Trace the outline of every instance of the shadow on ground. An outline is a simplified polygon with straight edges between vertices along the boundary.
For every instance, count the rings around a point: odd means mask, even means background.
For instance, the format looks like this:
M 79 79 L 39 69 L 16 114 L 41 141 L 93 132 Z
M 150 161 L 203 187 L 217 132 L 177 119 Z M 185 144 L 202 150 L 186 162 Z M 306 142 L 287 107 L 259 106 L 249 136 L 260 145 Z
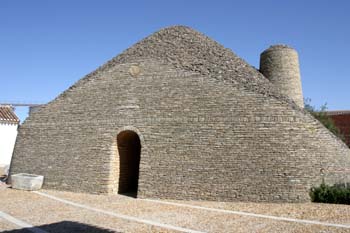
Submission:
M 64 221 L 60 222 L 39 226 L 35 226 L 35 228 L 26 228 L 14 230 L 6 231 L 2 231 L 2 233 L 27 233 L 40 232 L 36 230 L 39 228 L 41 230 L 51 233 L 65 233 L 63 232 L 72 233 L 81 233 L 85 232 L 92 233 L 106 233 L 117 232 L 112 230 L 101 228 L 96 226 L 88 225 L 83 223 L 68 221 Z
M 128 192 L 126 193 L 119 193 L 117 194 L 123 195 L 128 197 L 137 198 L 137 192 Z

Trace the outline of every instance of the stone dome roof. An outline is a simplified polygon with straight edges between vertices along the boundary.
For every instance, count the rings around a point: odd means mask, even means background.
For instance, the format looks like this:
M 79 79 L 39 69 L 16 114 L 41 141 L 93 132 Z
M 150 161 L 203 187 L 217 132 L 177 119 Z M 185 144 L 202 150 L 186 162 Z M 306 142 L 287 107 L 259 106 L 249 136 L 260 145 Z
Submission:
M 146 58 L 151 58 L 162 61 L 187 71 L 191 71 L 206 75 L 216 79 L 228 81 L 234 85 L 250 91 L 257 92 L 267 96 L 271 96 L 288 103 L 294 108 L 298 108 L 293 101 L 279 92 L 270 81 L 266 78 L 255 68 L 239 57 L 231 51 L 205 35 L 193 29 L 186 26 L 172 26 L 160 30 L 143 39 L 106 63 L 71 87 L 72 89 L 81 82 L 85 82 L 93 78 L 97 74 L 118 64 L 135 61 Z

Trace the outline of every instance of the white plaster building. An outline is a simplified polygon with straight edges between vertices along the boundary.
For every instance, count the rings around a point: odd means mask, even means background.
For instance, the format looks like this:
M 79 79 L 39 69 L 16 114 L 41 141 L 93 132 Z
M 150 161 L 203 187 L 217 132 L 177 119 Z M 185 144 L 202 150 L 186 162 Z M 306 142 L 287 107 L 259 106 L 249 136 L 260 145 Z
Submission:
M 10 165 L 14 147 L 17 135 L 17 129 L 19 124 L 19 120 L 17 116 L 15 114 L 11 106 L 0 106 L 0 176 L 6 175 L 7 171 Z

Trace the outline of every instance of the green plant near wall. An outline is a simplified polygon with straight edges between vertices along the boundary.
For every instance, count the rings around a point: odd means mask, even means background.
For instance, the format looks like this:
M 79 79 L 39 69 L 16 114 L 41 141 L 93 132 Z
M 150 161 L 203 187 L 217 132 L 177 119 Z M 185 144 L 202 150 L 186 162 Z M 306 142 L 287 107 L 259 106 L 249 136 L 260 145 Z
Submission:
M 335 135 L 345 142 L 345 138 L 344 136 L 337 127 L 334 123 L 332 119 L 327 115 L 326 110 L 328 109 L 326 103 L 319 108 L 317 108 L 311 105 L 311 99 L 308 98 L 304 100 L 305 104 L 305 110 L 309 111 L 314 117 L 318 120 L 330 131 Z
M 315 202 L 323 203 L 344 204 L 350 204 L 350 184 L 338 184 L 331 186 L 327 185 L 323 182 L 319 187 L 315 187 L 310 190 L 310 196 L 312 201 Z

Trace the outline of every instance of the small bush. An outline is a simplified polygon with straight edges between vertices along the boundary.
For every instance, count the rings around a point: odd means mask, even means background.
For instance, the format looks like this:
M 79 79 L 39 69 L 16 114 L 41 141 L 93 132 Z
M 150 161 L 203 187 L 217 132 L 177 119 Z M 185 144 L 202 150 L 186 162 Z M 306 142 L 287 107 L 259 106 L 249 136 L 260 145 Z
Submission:
M 338 184 L 331 186 L 327 185 L 323 182 L 319 187 L 312 188 L 310 192 L 310 196 L 312 201 L 315 202 L 323 203 L 344 204 L 350 204 L 350 185 L 348 184 Z

